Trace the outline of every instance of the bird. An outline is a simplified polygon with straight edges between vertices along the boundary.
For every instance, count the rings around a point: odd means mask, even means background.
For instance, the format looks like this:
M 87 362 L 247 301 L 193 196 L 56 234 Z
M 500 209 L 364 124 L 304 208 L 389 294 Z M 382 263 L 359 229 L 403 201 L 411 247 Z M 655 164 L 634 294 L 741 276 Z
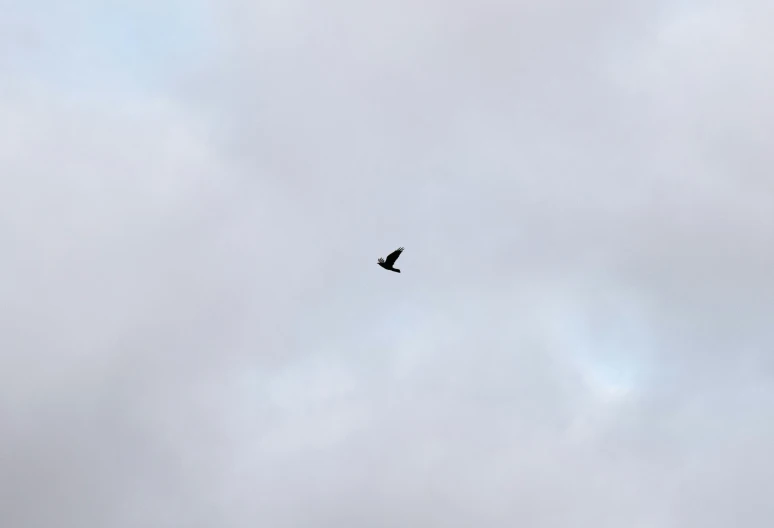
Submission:
M 378 264 L 385 269 L 399 273 L 401 270 L 393 267 L 396 260 L 397 260 L 404 248 L 400 247 L 386 257 L 386 260 L 381 258 L 378 259 Z

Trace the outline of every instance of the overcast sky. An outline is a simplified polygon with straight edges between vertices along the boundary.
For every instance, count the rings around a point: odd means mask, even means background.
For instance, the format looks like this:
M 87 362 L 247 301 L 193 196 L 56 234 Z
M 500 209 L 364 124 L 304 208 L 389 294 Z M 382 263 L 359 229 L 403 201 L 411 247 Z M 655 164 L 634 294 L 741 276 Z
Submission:
M 774 4 L 768 0 L 686 1 L 597 0 L 501 1 L 138 0 L 130 2 L 0 0 L 0 526 L 7 528 L 249 528 L 769 528 L 774 518 L 774 234 Z M 385 272 L 375 262 L 401 245 L 400 274 Z

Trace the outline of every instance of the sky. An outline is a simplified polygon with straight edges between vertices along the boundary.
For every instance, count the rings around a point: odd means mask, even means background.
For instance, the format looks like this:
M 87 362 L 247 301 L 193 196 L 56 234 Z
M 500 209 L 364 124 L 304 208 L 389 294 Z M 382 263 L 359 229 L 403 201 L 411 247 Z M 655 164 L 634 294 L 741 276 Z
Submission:
M 139 0 L 128 2 L 0 0 L 0 526 L 12 528 L 260 527 L 693 528 L 768 527 L 774 515 L 774 325 L 774 60 L 774 4 L 768 1 L 500 0 L 351 1 Z M 399 274 L 385 272 L 375 262 L 400 246 Z

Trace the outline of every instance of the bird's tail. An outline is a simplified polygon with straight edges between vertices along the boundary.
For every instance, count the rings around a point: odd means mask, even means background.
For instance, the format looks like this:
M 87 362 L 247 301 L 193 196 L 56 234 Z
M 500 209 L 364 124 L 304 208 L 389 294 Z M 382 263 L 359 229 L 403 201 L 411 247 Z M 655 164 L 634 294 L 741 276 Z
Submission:
M 400 269 L 394 268 L 391 270 L 398 273 L 400 273 Z

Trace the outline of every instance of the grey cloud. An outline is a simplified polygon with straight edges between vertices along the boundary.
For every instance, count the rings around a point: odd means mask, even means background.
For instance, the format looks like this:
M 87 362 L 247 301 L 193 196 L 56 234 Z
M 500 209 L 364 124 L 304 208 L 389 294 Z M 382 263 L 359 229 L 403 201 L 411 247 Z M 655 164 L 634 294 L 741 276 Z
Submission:
M 3 31 L 1 68 L 13 74 L 0 105 L 0 292 L 4 300 L 0 316 L 0 524 L 11 527 L 66 526 L 576 526 L 690 527 L 767 526 L 770 517 L 772 403 L 774 193 L 770 177 L 772 68 L 765 2 L 685 4 L 618 2 L 478 2 L 309 3 L 299 2 L 223 2 L 175 9 L 202 9 L 212 23 L 201 29 L 214 49 L 141 80 L 126 74 L 106 49 L 90 63 L 66 44 L 96 12 L 88 2 L 58 21 L 14 11 L 20 29 L 56 27 L 55 38 L 40 41 L 38 69 L 19 69 L 20 58 L 33 56 Z M 375 258 L 404 245 L 400 276 L 381 272 Z M 74 70 L 62 86 L 44 66 L 57 59 Z

